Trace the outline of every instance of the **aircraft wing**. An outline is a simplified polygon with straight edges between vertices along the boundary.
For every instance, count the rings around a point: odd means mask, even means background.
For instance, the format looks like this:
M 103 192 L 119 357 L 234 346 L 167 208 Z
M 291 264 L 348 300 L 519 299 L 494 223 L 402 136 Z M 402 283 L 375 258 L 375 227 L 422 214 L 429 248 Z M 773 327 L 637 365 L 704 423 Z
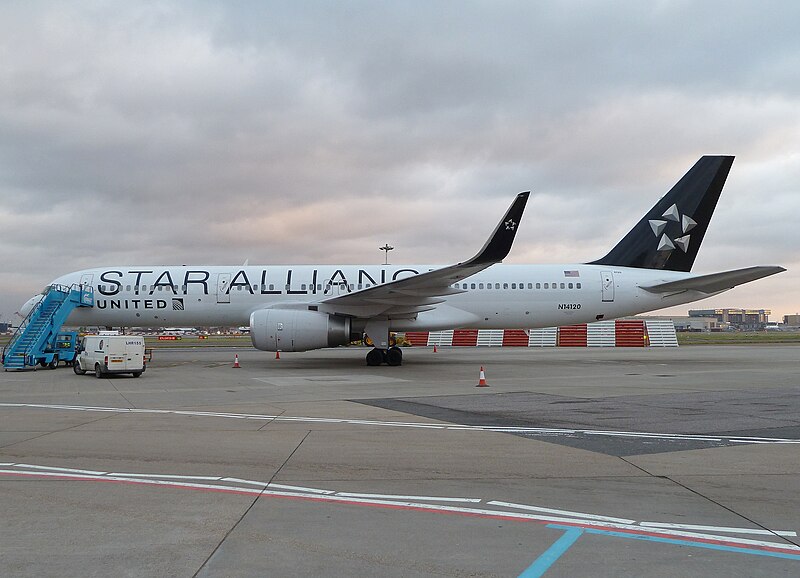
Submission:
M 523 192 L 518 194 L 505 214 L 481 250 L 469 260 L 449 266 L 355 292 L 320 301 L 321 308 L 339 313 L 365 317 L 384 316 L 396 318 L 413 316 L 420 312 L 434 309 L 437 304 L 444 302 L 442 297 L 465 292 L 460 289 L 452 288 L 453 284 L 477 273 L 504 259 L 509 253 L 528 199 L 530 192 Z
M 675 293 L 685 291 L 697 291 L 710 294 L 730 289 L 738 285 L 746 283 L 785 271 L 784 267 L 776 266 L 757 266 L 747 268 L 687 278 L 688 279 L 658 284 L 641 288 L 652 293 Z

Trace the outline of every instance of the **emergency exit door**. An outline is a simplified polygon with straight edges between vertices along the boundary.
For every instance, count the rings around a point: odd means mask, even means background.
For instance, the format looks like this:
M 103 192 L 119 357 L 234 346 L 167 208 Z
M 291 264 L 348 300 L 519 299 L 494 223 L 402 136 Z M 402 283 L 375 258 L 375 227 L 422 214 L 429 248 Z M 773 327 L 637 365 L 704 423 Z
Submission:
M 602 282 L 602 302 L 613 302 L 615 293 L 613 273 L 609 271 L 601 272 Z
M 219 273 L 217 280 L 217 303 L 230 303 L 230 291 L 231 273 Z

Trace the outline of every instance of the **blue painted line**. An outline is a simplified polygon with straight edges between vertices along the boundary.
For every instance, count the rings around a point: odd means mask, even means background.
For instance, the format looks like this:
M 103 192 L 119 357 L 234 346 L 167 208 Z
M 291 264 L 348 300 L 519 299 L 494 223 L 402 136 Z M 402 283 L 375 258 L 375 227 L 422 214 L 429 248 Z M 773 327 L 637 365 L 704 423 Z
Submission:
M 713 544 L 688 540 L 675 539 L 613 531 L 587 528 L 582 529 L 587 533 L 611 536 L 616 537 L 664 543 L 723 551 L 746 554 L 780 558 L 800 561 L 800 555 L 756 549 L 718 544 Z M 553 524 L 549 524 L 545 527 L 556 529 L 568 530 L 570 526 L 562 526 Z M 777 543 L 775 547 L 781 547 Z
M 568 527 L 557 527 L 566 531 L 553 545 L 540 555 L 534 563 L 518 576 L 520 578 L 539 578 L 571 547 L 584 532 L 584 528 Z M 551 524 L 546 527 L 556 527 Z

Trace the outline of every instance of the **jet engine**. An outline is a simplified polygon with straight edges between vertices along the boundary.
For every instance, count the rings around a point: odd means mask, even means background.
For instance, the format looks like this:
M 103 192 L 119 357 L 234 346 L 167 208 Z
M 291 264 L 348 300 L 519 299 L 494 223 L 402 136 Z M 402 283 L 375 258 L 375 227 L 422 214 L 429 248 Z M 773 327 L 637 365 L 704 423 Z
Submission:
M 261 350 L 295 352 L 345 345 L 351 341 L 351 325 L 350 318 L 307 310 L 283 309 L 260 309 L 250 315 L 250 335 L 254 347 Z

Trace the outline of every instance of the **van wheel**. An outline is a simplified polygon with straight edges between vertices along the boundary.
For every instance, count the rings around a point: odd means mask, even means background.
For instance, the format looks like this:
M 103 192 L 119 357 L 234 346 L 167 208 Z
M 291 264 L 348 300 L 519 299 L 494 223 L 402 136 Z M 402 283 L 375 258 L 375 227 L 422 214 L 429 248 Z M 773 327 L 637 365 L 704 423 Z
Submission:
M 137 378 L 141 376 L 141 372 L 133 372 L 132 375 L 135 378 Z
M 48 365 L 49 370 L 50 369 L 55 369 L 58 367 L 59 359 L 58 355 L 55 355 L 51 361 Z
M 73 370 L 76 375 L 83 375 L 87 372 L 85 370 L 81 369 L 79 362 L 77 360 L 73 362 Z
M 103 373 L 101 367 L 99 363 L 95 364 L 95 377 L 99 379 L 103 377 Z

